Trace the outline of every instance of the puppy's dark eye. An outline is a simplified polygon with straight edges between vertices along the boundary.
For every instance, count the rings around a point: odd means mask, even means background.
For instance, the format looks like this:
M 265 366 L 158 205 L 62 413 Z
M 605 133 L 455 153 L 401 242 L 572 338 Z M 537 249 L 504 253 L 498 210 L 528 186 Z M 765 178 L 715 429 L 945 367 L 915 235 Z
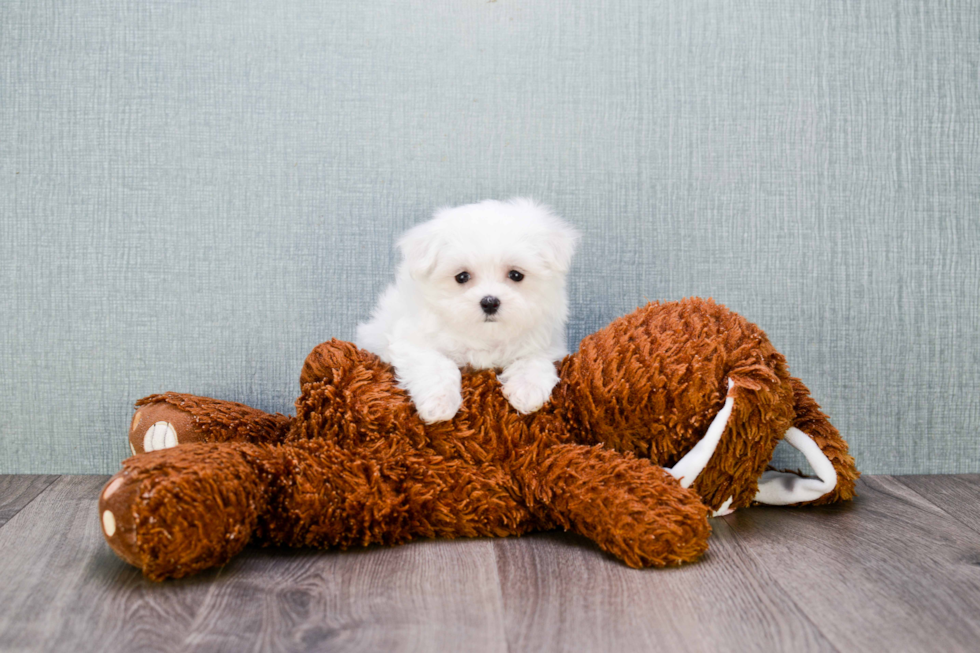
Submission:
M 524 278 L 524 274 L 516 270 L 511 270 L 508 274 L 508 278 L 516 282 L 520 282 Z
M 455 280 L 460 284 L 464 284 L 469 281 L 471 277 L 469 273 L 464 270 L 455 276 Z

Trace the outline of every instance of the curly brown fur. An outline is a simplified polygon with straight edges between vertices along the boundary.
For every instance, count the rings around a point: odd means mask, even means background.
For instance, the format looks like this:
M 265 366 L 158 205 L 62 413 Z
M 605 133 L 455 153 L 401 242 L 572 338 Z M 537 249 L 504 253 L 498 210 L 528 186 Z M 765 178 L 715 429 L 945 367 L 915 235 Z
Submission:
M 117 533 L 107 538 L 113 549 L 128 561 L 142 568 L 147 577 L 157 580 L 170 577 L 180 577 L 199 570 L 225 563 L 249 542 L 268 504 L 267 487 L 276 474 L 266 462 L 261 446 L 238 443 L 231 446 L 201 443 L 194 443 L 170 449 L 135 456 L 124 461 L 124 469 L 110 480 L 100 497 L 100 514 L 110 511 L 117 526 Z
M 462 381 L 463 405 L 453 420 L 427 425 L 420 420 L 408 395 L 397 387 L 393 370 L 373 355 L 337 339 L 317 346 L 304 363 L 295 417 L 272 416 L 240 404 L 171 393 L 142 399 L 139 405 L 168 411 L 190 431 L 178 447 L 128 459 L 107 505 L 132 517 L 136 538 L 108 537 L 115 549 L 154 578 L 184 575 L 227 560 L 248 540 L 285 545 L 345 547 L 375 543 L 393 544 L 420 537 L 501 536 L 554 527 L 573 529 L 632 566 L 661 566 L 693 560 L 707 548 L 708 512 L 732 496 L 735 508 L 750 504 L 778 440 L 792 424 L 810 433 L 838 468 L 839 484 L 831 500 L 850 498 L 857 473 L 842 440 L 759 328 L 710 300 L 649 304 L 582 341 L 579 351 L 559 363 L 560 382 L 542 410 L 522 416 L 506 402 L 494 371 L 467 372 Z M 726 399 L 730 379 L 736 405 L 716 451 L 692 490 L 685 490 L 658 465 L 673 465 L 696 444 Z
M 733 507 L 749 506 L 757 490 L 757 481 L 772 457 L 773 449 L 794 420 L 793 394 L 784 360 L 758 327 L 710 300 L 691 299 L 678 302 L 648 304 L 583 340 L 578 352 L 565 360 L 560 371 L 562 390 L 577 441 L 601 443 L 648 458 L 660 465 L 672 466 L 699 441 L 726 399 L 728 379 L 734 384 L 734 411 L 714 456 L 693 487 L 713 510 L 733 496 Z
M 707 510 L 695 495 L 651 463 L 597 447 L 563 446 L 526 450 L 509 461 L 470 462 L 412 448 L 395 436 L 393 441 L 375 441 L 350 451 L 322 438 L 277 445 L 195 443 L 127 459 L 114 493 L 101 502 L 100 511 L 114 511 L 117 521 L 132 520 L 137 537 L 129 543 L 108 537 L 115 550 L 153 579 L 183 576 L 227 561 L 250 540 L 254 543 L 343 548 L 373 544 L 396 544 L 422 537 L 504 536 L 562 526 L 585 535 L 632 566 L 660 566 L 692 560 L 707 548 Z

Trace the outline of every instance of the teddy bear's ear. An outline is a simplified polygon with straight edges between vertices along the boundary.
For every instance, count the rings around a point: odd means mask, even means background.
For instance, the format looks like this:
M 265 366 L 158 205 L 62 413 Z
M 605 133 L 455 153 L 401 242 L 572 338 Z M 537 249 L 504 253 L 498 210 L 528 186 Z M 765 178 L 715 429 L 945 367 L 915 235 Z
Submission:
M 441 241 L 439 231 L 432 222 L 427 222 L 414 227 L 402 235 L 397 242 L 397 246 L 401 253 L 404 264 L 413 278 L 423 278 L 431 274 L 437 264 Z

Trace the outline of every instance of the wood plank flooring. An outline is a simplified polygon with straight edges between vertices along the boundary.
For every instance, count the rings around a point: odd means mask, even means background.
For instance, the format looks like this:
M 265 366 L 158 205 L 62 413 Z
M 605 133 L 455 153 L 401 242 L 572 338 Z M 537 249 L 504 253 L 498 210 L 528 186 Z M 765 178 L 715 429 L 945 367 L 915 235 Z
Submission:
M 0 651 L 615 651 L 980 651 L 980 475 L 950 476 L 868 477 L 861 480 L 856 502 L 820 508 L 750 508 L 714 521 L 710 553 L 699 563 L 668 570 L 631 570 L 582 539 L 565 533 L 541 533 L 521 538 L 415 542 L 406 546 L 345 552 L 251 548 L 223 568 L 179 581 L 152 583 L 114 556 L 100 537 L 96 496 L 107 477 L 0 476 Z

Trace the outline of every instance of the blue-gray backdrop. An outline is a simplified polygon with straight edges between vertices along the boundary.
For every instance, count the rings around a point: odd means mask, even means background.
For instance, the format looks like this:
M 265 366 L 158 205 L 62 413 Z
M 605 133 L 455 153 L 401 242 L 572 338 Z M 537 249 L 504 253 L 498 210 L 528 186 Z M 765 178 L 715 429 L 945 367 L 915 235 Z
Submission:
M 762 325 L 840 428 L 865 472 L 980 472 L 980 12 L 974 2 L 836 1 L 655 2 L 648 0 L 452 0 L 298 1 L 4 0 L 0 13 L 0 472 L 113 472 L 127 452 L 125 434 L 134 398 L 169 389 L 238 400 L 272 411 L 290 412 L 302 359 L 312 346 L 333 336 L 349 338 L 392 273 L 394 236 L 441 205 L 526 194 L 547 201 L 585 233 L 571 282 L 571 342 L 649 299 L 710 295 Z

